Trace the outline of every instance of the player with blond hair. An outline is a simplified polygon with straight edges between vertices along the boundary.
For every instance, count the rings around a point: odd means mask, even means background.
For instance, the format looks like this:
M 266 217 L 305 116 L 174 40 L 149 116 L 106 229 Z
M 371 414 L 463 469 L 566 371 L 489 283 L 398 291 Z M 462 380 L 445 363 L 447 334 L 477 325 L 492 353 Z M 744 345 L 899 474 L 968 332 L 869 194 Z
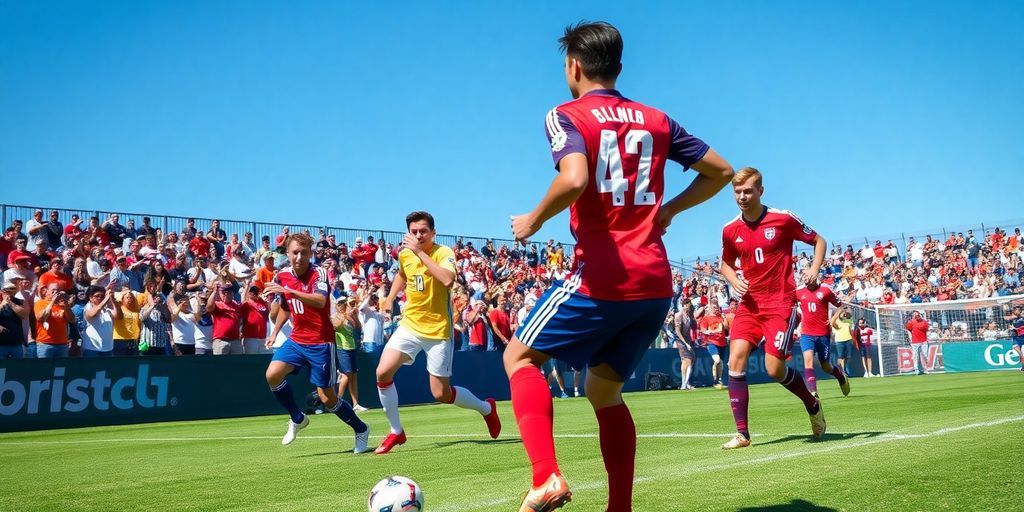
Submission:
M 747 167 L 737 172 L 732 181 L 734 197 L 741 214 L 723 227 L 721 272 L 740 299 L 739 307 L 730 325 L 730 347 L 728 391 L 737 431 L 736 437 L 722 445 L 723 450 L 750 446 L 748 419 L 749 396 L 746 375 L 750 355 L 763 342 L 766 372 L 802 401 L 810 418 L 813 438 L 819 438 L 825 433 L 826 423 L 820 401 L 809 391 L 802 377 L 786 364 L 796 320 L 796 287 L 792 259 L 794 240 L 814 245 L 814 259 L 800 277 L 804 285 L 814 285 L 825 256 L 826 241 L 791 212 L 765 207 L 760 200 L 764 191 L 761 173 L 755 168 Z

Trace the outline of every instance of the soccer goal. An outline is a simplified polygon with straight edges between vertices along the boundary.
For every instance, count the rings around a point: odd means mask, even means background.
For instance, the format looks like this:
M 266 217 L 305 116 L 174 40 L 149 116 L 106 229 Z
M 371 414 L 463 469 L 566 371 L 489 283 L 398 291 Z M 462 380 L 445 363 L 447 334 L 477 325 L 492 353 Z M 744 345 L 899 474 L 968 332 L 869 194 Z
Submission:
M 944 372 L 943 348 L 955 344 L 958 348 L 981 342 L 1008 341 L 1011 336 L 1010 316 L 1014 306 L 1024 305 L 1024 295 L 898 305 L 879 305 L 874 307 L 874 316 L 877 320 L 877 338 L 876 345 L 880 377 L 916 373 L 921 355 L 915 355 L 910 342 L 910 334 L 906 326 L 916 310 L 928 323 L 924 370 L 931 372 Z

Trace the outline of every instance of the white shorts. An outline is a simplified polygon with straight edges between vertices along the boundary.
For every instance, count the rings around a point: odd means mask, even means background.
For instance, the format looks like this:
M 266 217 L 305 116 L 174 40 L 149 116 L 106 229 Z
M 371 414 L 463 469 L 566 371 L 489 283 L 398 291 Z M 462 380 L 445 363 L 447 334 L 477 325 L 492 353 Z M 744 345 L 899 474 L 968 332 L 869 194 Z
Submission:
M 383 349 L 393 349 L 408 355 L 411 359 L 404 365 L 412 365 L 420 351 L 426 352 L 427 368 L 429 374 L 440 377 L 450 377 L 452 373 L 452 363 L 454 351 L 452 340 L 444 339 L 431 339 L 421 337 L 404 327 L 400 325 L 392 335 Z

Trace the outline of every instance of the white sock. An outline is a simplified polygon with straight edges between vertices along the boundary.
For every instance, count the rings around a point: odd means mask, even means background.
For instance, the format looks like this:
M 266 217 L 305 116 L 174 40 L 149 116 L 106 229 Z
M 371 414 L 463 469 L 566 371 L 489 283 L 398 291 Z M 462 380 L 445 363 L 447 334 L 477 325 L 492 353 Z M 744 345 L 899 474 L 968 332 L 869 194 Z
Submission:
M 689 384 L 692 370 L 692 366 L 691 366 L 687 368 L 687 369 L 684 376 L 684 381 L 683 383 L 685 387 L 689 387 Z
M 399 400 L 396 385 L 392 382 L 385 388 L 378 387 L 379 398 L 389 424 L 392 433 L 397 434 L 403 431 L 400 419 L 398 408 Z
M 465 388 L 457 386 L 452 386 L 452 392 L 454 396 L 453 404 L 461 408 L 474 410 L 485 416 L 491 413 L 491 405 L 487 402 L 481 400 L 475 396 L 472 392 Z

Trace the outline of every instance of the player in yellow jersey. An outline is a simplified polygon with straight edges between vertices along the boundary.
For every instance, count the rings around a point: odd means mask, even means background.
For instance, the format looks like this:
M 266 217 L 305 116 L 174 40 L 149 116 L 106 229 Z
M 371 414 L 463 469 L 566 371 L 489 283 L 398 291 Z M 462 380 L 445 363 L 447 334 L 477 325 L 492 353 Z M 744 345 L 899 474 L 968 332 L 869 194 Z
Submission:
M 400 291 L 405 291 L 406 301 L 399 326 L 384 347 L 376 372 L 378 392 L 391 431 L 376 450 L 376 454 L 386 454 L 396 446 L 406 443 L 406 436 L 399 417 L 397 392 L 393 377 L 402 365 L 411 365 L 421 350 L 426 353 L 430 389 L 436 400 L 479 412 L 485 419 L 491 438 L 498 438 L 501 428 L 493 398 L 481 400 L 467 389 L 449 384 L 454 350 L 452 339 L 451 289 L 456 279 L 455 255 L 449 247 L 433 243 L 436 235 L 433 216 L 425 211 L 415 211 L 406 216 L 407 230 L 399 256 L 399 270 L 381 310 L 385 317 L 390 317 L 394 300 Z

